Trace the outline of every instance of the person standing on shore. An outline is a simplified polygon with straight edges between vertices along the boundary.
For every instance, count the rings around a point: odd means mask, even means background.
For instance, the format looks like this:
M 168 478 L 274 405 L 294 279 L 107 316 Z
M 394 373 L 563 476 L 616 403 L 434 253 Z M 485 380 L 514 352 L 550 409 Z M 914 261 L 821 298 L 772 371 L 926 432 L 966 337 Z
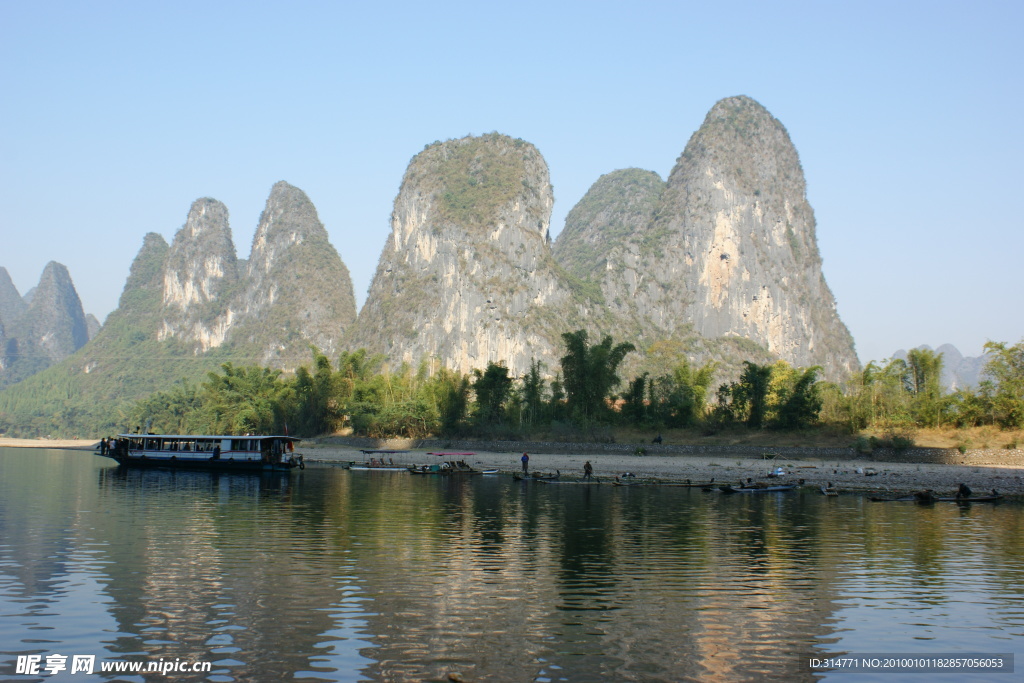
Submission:
M 593 473 L 593 468 L 590 461 L 586 461 L 584 467 L 584 475 L 583 479 L 588 481 L 592 479 L 591 478 Z
M 529 458 L 528 454 L 524 452 L 521 459 L 522 465 L 522 470 L 524 474 L 528 474 L 529 462 Z

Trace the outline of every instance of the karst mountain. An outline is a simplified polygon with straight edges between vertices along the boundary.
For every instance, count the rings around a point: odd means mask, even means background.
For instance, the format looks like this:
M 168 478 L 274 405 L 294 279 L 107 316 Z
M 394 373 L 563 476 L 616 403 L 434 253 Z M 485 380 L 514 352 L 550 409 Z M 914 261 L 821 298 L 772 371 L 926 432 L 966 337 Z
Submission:
M 557 373 L 563 333 L 585 328 L 595 340 L 606 334 L 635 345 L 628 370 L 640 370 L 651 357 L 719 362 L 724 373 L 735 372 L 743 360 L 783 359 L 796 366 L 820 365 L 826 377 L 837 379 L 859 366 L 852 340 L 827 286 L 799 156 L 783 125 L 755 100 L 740 96 L 718 101 L 690 138 L 667 180 L 640 168 L 602 174 L 571 211 L 554 244 L 549 233 L 554 198 L 547 165 L 539 150 L 528 142 L 496 133 L 432 143 L 410 161 L 393 206 L 390 230 L 363 308 L 357 316 L 351 278 L 307 195 L 283 181 L 272 188 L 246 260 L 238 259 L 225 205 L 212 198 L 196 199 L 170 245 L 155 232 L 145 236 L 116 310 L 84 348 L 70 348 L 89 335 L 79 305 L 69 341 L 58 345 L 70 357 L 0 392 L 0 417 L 17 424 L 27 410 L 64 415 L 64 423 L 86 428 L 103 414 L 182 380 L 197 382 L 223 362 L 266 365 L 288 371 L 310 362 L 314 347 L 332 358 L 359 347 L 383 356 L 389 366 L 444 366 L 465 373 L 499 362 L 519 377 L 540 361 L 546 375 Z M 10 340 L 10 319 L 22 319 L 41 296 L 54 309 L 54 293 L 40 285 L 28 305 L 0 270 L 0 336 Z M 42 405 L 27 396 L 48 396 Z

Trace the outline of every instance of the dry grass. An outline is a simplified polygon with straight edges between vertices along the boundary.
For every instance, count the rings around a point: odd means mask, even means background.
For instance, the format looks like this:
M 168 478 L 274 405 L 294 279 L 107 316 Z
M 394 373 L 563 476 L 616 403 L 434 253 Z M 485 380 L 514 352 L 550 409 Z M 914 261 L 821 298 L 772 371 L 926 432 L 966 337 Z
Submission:
M 781 447 L 845 448 L 853 446 L 859 436 L 885 438 L 883 430 L 865 430 L 855 435 L 834 427 L 818 427 L 811 429 L 789 432 L 780 432 L 764 430 L 728 429 L 709 435 L 693 429 L 664 430 L 661 434 L 665 444 L 674 444 Z M 968 429 L 945 428 L 935 429 L 915 429 L 907 430 L 916 447 L 982 449 L 1024 448 L 1024 430 L 1001 430 L 995 427 L 987 426 Z M 657 433 L 630 429 L 615 429 L 614 434 L 617 443 L 650 443 Z
M 857 436 L 832 428 L 821 427 L 812 429 L 788 432 L 781 432 L 764 430 L 732 429 L 724 429 L 712 434 L 697 429 L 674 429 L 661 432 L 664 444 L 736 446 L 791 447 L 839 448 L 852 446 Z M 616 429 L 615 438 L 618 443 L 650 443 L 657 434 L 646 431 L 627 429 Z

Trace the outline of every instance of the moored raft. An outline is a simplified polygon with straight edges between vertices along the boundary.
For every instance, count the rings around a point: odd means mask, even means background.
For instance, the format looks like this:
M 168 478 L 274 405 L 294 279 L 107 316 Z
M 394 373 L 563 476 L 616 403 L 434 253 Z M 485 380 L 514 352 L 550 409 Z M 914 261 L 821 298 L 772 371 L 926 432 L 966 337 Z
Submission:
M 452 475 L 471 475 L 484 474 L 481 470 L 474 469 L 463 461 L 447 461 L 439 464 L 425 465 L 412 465 L 407 468 L 410 473 L 417 474 L 429 474 L 449 476 Z

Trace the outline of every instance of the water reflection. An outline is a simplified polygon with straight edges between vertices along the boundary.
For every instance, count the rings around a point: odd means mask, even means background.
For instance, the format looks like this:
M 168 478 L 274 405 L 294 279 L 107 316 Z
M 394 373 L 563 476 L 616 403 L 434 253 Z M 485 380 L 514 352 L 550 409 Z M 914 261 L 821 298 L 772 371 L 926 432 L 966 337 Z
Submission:
M 211 680 L 439 680 L 457 670 L 469 680 L 813 680 L 801 653 L 1011 651 L 1023 640 L 1021 508 L 1011 505 L 968 508 L 870 503 L 861 498 L 795 494 L 729 497 L 686 489 L 587 487 L 518 483 L 505 478 L 449 479 L 317 467 L 289 474 L 252 475 L 119 469 L 86 454 L 5 450 L 0 459 L 0 676 L 11 672 L 16 654 L 71 652 L 107 659 L 215 661 Z

